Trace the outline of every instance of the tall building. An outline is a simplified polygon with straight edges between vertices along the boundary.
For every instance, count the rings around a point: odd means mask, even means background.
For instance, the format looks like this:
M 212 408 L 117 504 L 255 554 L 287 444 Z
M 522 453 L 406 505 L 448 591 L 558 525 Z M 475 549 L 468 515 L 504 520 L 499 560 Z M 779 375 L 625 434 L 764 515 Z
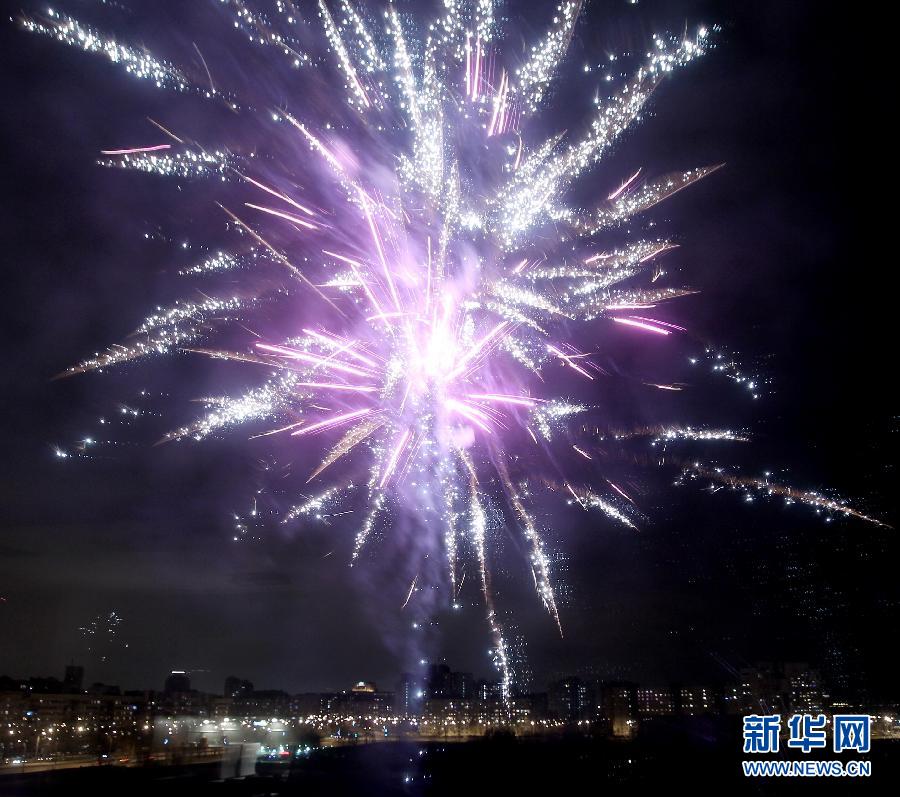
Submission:
M 593 719 L 593 702 L 591 692 L 587 684 L 577 677 L 572 676 L 562 679 L 551 684 L 548 696 L 548 707 L 552 715 L 561 720 L 571 723 Z
M 603 682 L 601 686 L 599 706 L 601 718 L 606 722 L 614 736 L 629 738 L 636 732 L 637 720 L 637 689 L 634 683 L 623 681 Z
M 510 691 L 512 695 L 526 695 L 532 691 L 534 678 L 533 670 L 528 660 L 526 639 L 513 623 L 508 621 L 506 627 L 506 651 L 510 682 Z
M 636 689 L 637 708 L 639 715 L 643 717 L 668 716 L 673 714 L 675 710 L 675 702 L 671 689 L 649 688 L 645 687 Z
M 696 716 L 714 713 L 716 709 L 716 699 L 714 691 L 707 687 L 692 687 L 678 686 L 673 689 L 677 713 L 686 716 Z
M 334 700 L 333 708 L 337 713 L 352 714 L 376 714 L 384 716 L 390 713 L 392 708 L 395 704 L 395 693 L 379 691 L 375 682 L 359 681 L 351 687 L 350 692 L 343 692 Z
M 481 679 L 477 682 L 475 689 L 475 695 L 476 699 L 485 702 L 500 701 L 503 697 L 503 691 L 502 684 L 498 682 Z
M 760 662 L 751 667 L 742 668 L 739 672 L 739 684 L 731 688 L 724 696 L 725 708 L 728 713 L 775 712 L 795 711 L 811 713 L 818 713 L 826 708 L 830 697 L 819 672 L 803 662 Z
M 246 717 L 284 717 L 289 714 L 291 706 L 290 696 L 286 692 L 279 690 L 256 690 L 233 700 L 232 705 L 232 710 L 235 715 Z
M 818 671 L 810 668 L 806 664 L 794 663 L 786 663 L 784 667 L 788 685 L 790 704 L 792 712 L 816 714 L 824 712 L 827 707 L 829 696 L 825 693 L 821 676 Z
M 424 692 L 424 699 L 470 699 L 474 697 L 476 689 L 475 682 L 471 673 L 452 671 L 447 664 L 430 664 L 427 669 Z
M 84 672 L 84 667 L 72 664 L 66 666 L 63 684 L 65 691 L 72 693 L 81 692 L 83 688 Z
M 471 673 L 461 672 L 451 672 L 450 677 L 450 697 L 463 700 L 468 700 L 473 698 L 475 693 L 475 683 Z
M 452 696 L 452 674 L 450 668 L 445 664 L 430 664 L 428 667 L 426 680 L 425 695 L 427 699 L 444 698 L 448 698 Z
M 402 673 L 397 689 L 395 697 L 395 712 L 401 716 L 413 716 L 418 714 L 422 701 L 422 689 L 419 682 L 416 677 L 409 673 Z

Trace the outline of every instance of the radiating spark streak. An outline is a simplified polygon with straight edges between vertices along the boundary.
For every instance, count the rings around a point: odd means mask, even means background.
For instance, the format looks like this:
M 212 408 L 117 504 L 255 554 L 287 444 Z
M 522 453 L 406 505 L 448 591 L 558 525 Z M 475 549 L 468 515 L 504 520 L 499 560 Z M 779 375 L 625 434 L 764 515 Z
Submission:
M 476 37 L 476 53 L 471 97 L 474 101 L 478 98 L 481 78 L 480 76 L 481 68 L 481 42 L 480 37 Z
M 327 334 L 320 333 L 305 327 L 302 331 L 307 335 L 316 339 L 335 349 L 337 354 L 344 354 L 372 368 L 378 368 L 378 364 L 375 361 L 356 350 L 357 342 L 337 339 Z
M 639 168 L 633 175 L 626 180 L 613 192 L 608 196 L 607 200 L 612 201 L 619 197 L 634 181 L 638 177 L 641 172 L 641 168 Z
M 339 391 L 345 391 L 365 393 L 371 393 L 380 390 L 375 386 L 360 386 L 332 383 L 306 382 L 298 382 L 296 386 Z
M 232 212 L 219 203 L 217 203 L 222 210 L 241 228 L 253 237 L 256 241 L 267 249 L 278 262 L 282 263 L 290 272 L 294 276 L 310 288 L 325 301 L 342 315 L 345 315 L 335 303 L 316 286 L 280 252 L 273 247 L 254 230 Z
M 633 504 L 635 503 L 632 498 L 614 482 L 607 480 L 607 483 L 618 493 L 624 498 Z
M 158 122 L 147 116 L 147 120 L 156 127 L 162 132 L 167 135 L 175 141 L 180 144 L 184 144 L 183 140 Z
M 418 572 L 412 582 L 405 600 L 401 607 L 401 611 L 406 608 L 415 590 L 416 586 L 419 576 Z
M 352 560 L 355 562 L 374 528 L 377 521 L 385 505 L 385 495 L 384 490 L 373 491 L 370 497 L 370 509 L 362 526 L 356 536 Z
M 248 207 L 277 217 L 299 225 L 307 229 L 314 230 L 320 229 L 318 225 L 308 221 L 293 214 L 275 209 L 257 205 L 249 202 L 243 203 Z
M 767 496 L 777 496 L 785 498 L 788 502 L 795 501 L 815 509 L 859 519 L 884 528 L 891 528 L 889 525 L 871 516 L 864 514 L 837 500 L 826 497 L 815 491 L 803 491 L 788 485 L 772 482 L 767 478 L 763 479 L 729 474 L 720 469 L 695 463 L 686 469 L 686 473 L 705 478 L 733 489 L 752 490 Z
M 350 265 L 354 275 L 359 285 L 361 285 L 378 317 L 385 318 L 387 317 L 372 291 L 367 280 L 362 277 L 360 271 L 363 267 L 361 263 L 352 259 L 327 250 L 323 250 L 324 253 Z
M 629 317 L 617 317 L 611 318 L 614 322 L 625 325 L 630 326 L 646 331 L 666 336 L 671 334 L 671 330 Z
M 292 429 L 296 429 L 304 424 L 303 420 L 281 427 L 251 436 L 249 439 L 256 439 L 275 435 Z
M 291 124 L 299 130 L 315 150 L 325 158 L 325 159 L 334 170 L 341 174 L 345 173 L 344 168 L 336 157 L 307 128 L 290 114 L 286 114 L 285 117 Z
M 532 407 L 536 405 L 536 400 L 527 397 L 497 394 L 469 393 L 466 398 L 469 398 L 484 401 L 519 405 L 528 407 Z
M 21 23 L 30 32 L 54 38 L 63 43 L 89 53 L 103 55 L 111 62 L 122 66 L 126 72 L 135 78 L 153 83 L 158 87 L 184 93 L 200 93 L 197 87 L 192 84 L 182 72 L 166 61 L 155 58 L 143 48 L 134 47 L 118 42 L 115 38 L 107 36 L 67 15 L 48 8 L 48 22 L 24 18 Z
M 385 313 L 380 313 L 366 317 L 366 321 L 381 320 L 408 317 L 414 315 L 413 313 L 403 312 L 387 312 Z
M 503 132 L 502 127 L 503 118 L 505 113 L 506 97 L 506 92 L 508 84 L 507 75 L 503 70 L 500 86 L 497 92 L 493 106 L 493 111 L 487 133 L 489 137 Z
M 490 418 L 482 412 L 471 406 L 452 398 L 448 398 L 445 402 L 445 407 L 452 412 L 455 412 L 461 415 L 489 434 L 493 434 L 493 429 L 489 426 Z
M 637 526 L 625 514 L 612 504 L 600 497 L 592 493 L 588 493 L 583 504 L 586 508 L 598 508 L 609 517 L 632 529 L 637 530 Z
M 620 192 L 609 198 L 613 205 L 598 210 L 588 219 L 583 219 L 576 222 L 576 228 L 584 233 L 592 234 L 606 228 L 615 226 L 649 209 L 660 202 L 671 197 L 688 186 L 710 175 L 721 168 L 724 164 L 710 166 L 689 170 L 680 174 L 667 175 L 642 187 L 625 196 L 621 196 Z
M 462 578 L 461 578 L 456 590 L 455 597 L 458 598 L 467 575 L 467 572 L 464 568 L 463 573 Z
M 500 459 L 497 470 L 507 495 L 523 527 L 525 535 L 531 547 L 530 563 L 536 589 L 545 607 L 554 619 L 561 636 L 563 635 L 555 594 L 551 583 L 549 561 L 544 551 L 544 543 L 536 528 L 532 517 L 525 508 L 518 493 L 513 484 L 506 464 Z
M 565 487 L 579 506 L 584 510 L 598 509 L 611 519 L 637 532 L 638 528 L 629 516 L 612 503 L 588 489 L 582 489 L 576 490 L 570 483 L 564 482 Z
M 749 436 L 727 429 L 698 428 L 686 426 L 653 425 L 655 426 L 645 426 L 627 430 L 618 430 L 611 433 L 611 437 L 616 440 L 628 440 L 641 437 L 648 437 L 653 439 L 653 443 L 661 442 L 666 443 L 680 440 L 705 441 L 749 442 Z
M 253 12 L 247 3 L 242 0 L 219 0 L 225 5 L 234 7 L 233 26 L 246 34 L 249 42 L 256 46 L 269 46 L 275 53 L 282 54 L 291 60 L 294 68 L 298 68 L 309 64 L 311 60 L 307 54 L 296 48 L 300 45 L 291 35 L 280 32 L 271 25 L 264 14 Z M 289 12 L 284 3 L 280 2 L 276 5 L 276 10 L 283 14 L 288 13 L 296 13 L 296 10 Z M 289 26 L 293 27 L 295 21 L 289 16 L 287 20 Z
M 330 487 L 320 494 L 310 497 L 302 494 L 303 502 L 296 505 L 289 509 L 284 518 L 283 523 L 287 523 L 300 517 L 314 514 L 319 515 L 322 511 L 330 502 L 335 501 L 340 495 L 348 490 L 348 487 Z M 333 513 L 330 517 L 336 517 L 339 513 Z
M 223 179 L 232 170 L 236 157 L 227 152 L 218 150 L 210 152 L 197 148 L 186 148 L 172 154 L 165 152 L 139 152 L 119 156 L 106 160 L 99 160 L 98 164 L 105 167 L 141 171 L 149 174 L 190 179 L 209 178 L 219 177 Z
M 234 352 L 223 350 L 202 348 L 198 347 L 185 347 L 181 350 L 191 353 L 202 354 L 216 359 L 229 360 L 239 362 L 244 362 L 264 365 L 270 368 L 274 367 L 283 368 L 290 370 L 297 370 L 295 367 L 280 363 L 274 363 L 268 358 L 262 355 L 257 356 L 243 352 Z
M 319 0 L 318 6 L 324 22 L 329 41 L 336 51 L 342 68 L 352 87 L 357 99 L 366 107 L 370 107 L 371 103 L 363 86 L 358 77 L 356 70 L 324 0 Z
M 210 90 L 213 95 L 216 91 L 212 76 L 206 61 L 196 43 L 192 42 L 192 44 L 200 59 L 208 78 L 210 86 Z
M 260 349 L 287 358 L 311 363 L 321 367 L 357 376 L 371 376 L 371 371 L 358 368 L 348 364 L 302 351 L 272 344 L 256 343 L 255 346 Z
M 586 452 L 582 449 L 577 446 L 573 445 L 572 448 L 579 454 L 583 457 L 588 460 L 594 459 Z
M 167 144 L 156 145 L 126 149 L 110 150 L 101 150 L 101 154 L 109 156 L 124 155 L 153 152 L 171 149 L 171 145 Z
M 593 381 L 594 377 L 585 370 L 573 362 L 573 358 L 571 356 L 567 355 L 554 346 L 548 344 L 546 349 L 561 359 L 568 365 L 588 379 Z
M 320 464 L 307 479 L 307 483 L 309 483 L 337 461 L 348 454 L 357 446 L 374 434 L 384 423 L 383 418 L 369 415 L 365 417 L 360 423 L 347 430 L 341 438 L 328 453 Z
M 465 47 L 466 61 L 465 75 L 466 81 L 466 93 L 467 97 L 472 97 L 472 78 L 471 74 L 472 62 L 471 33 L 467 31 L 466 38 L 466 43 Z
M 582 509 L 586 509 L 585 505 L 581 498 L 570 484 L 566 481 L 565 486 L 566 488 L 573 497 L 578 504 Z
M 472 360 L 476 358 L 485 348 L 485 347 L 507 328 L 509 322 L 503 321 L 498 324 L 471 347 L 460 359 L 456 366 L 448 375 L 447 379 L 450 380 L 454 379 L 464 372 Z
M 426 267 L 427 271 L 425 297 L 424 315 L 427 316 L 430 310 L 432 287 L 432 245 L 430 234 L 427 238 L 427 262 Z
M 510 671 L 505 641 L 497 618 L 490 586 L 490 577 L 486 559 L 485 544 L 486 520 L 483 508 L 478 498 L 477 488 L 474 480 L 470 485 L 470 513 L 472 529 L 472 537 L 478 560 L 482 591 L 487 611 L 487 618 L 494 642 L 494 661 L 501 674 L 501 689 L 504 702 L 508 702 L 510 694 Z
M 646 262 L 671 249 L 677 248 L 677 245 L 666 242 L 660 244 L 658 247 L 640 259 L 640 263 Z
M 392 270 L 387 261 L 380 236 L 372 214 L 368 198 L 362 190 L 358 189 L 359 200 L 363 209 L 366 220 L 369 227 L 390 293 L 397 311 L 402 314 L 403 310 L 392 274 Z
M 657 389 L 675 392 L 679 392 L 683 390 L 683 386 L 679 385 L 664 384 L 650 383 L 644 383 L 650 386 L 657 388 Z
M 630 318 L 634 319 L 658 326 L 664 327 L 675 331 L 686 332 L 687 330 L 683 327 L 672 323 L 650 318 L 639 316 L 631 316 Z
M 345 423 L 350 420 L 363 416 L 371 412 L 371 408 L 364 408 L 328 418 L 308 426 L 304 426 L 296 431 L 292 432 L 292 436 L 296 436 L 308 434 L 330 428 Z
M 406 429 L 398 439 L 385 465 L 381 480 L 379 484 L 379 488 L 384 488 L 394 471 L 396 467 L 398 460 L 410 437 L 411 433 L 411 429 Z
M 310 216 L 316 216 L 317 214 L 309 208 L 302 205 L 287 195 L 280 192 L 238 171 L 241 178 L 263 191 L 272 195 L 291 205 L 302 212 Z
M 530 112 L 534 111 L 541 102 L 549 86 L 554 73 L 568 48 L 581 7 L 581 0 L 568 0 L 557 5 L 552 27 L 547 31 L 539 42 L 532 47 L 530 57 L 517 72 L 519 84 L 517 88 L 518 92 L 523 98 Z

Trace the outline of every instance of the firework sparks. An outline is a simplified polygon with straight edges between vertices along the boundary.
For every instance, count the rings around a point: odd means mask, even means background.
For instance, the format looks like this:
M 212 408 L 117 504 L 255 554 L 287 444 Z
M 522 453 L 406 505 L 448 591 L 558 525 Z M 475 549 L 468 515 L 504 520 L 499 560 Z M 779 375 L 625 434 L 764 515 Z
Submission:
M 521 128 L 540 110 L 577 24 L 581 2 L 560 2 L 552 24 L 519 64 L 505 54 L 492 1 L 448 2 L 441 20 L 428 27 L 421 47 L 412 45 L 408 23 L 390 6 L 380 32 L 348 0 L 318 1 L 318 17 L 337 83 L 344 86 L 351 133 L 339 140 L 327 118 L 283 110 L 265 116 L 277 135 L 308 152 L 307 165 L 315 190 L 306 198 L 293 181 L 294 162 L 280 180 L 257 172 L 253 159 L 187 144 L 155 122 L 175 143 L 103 150 L 103 165 L 178 178 L 203 177 L 265 194 L 266 205 L 237 198 L 279 237 L 264 236 L 225 208 L 231 230 L 254 241 L 239 252 L 221 251 L 178 273 L 196 278 L 275 264 L 288 284 L 283 290 L 180 302 L 152 313 L 126 343 L 89 357 L 66 373 L 81 373 L 168 352 L 190 351 L 271 371 L 265 382 L 239 395 L 208 398 L 204 416 L 166 436 L 168 440 L 204 436 L 246 423 L 262 427 L 257 437 L 283 437 L 306 447 L 326 439 L 327 452 L 307 478 L 313 482 L 361 448 L 369 455 L 368 478 L 338 477 L 345 484 L 302 499 L 287 512 L 286 521 L 318 515 L 356 490 L 365 490 L 367 507 L 355 538 L 354 559 L 391 514 L 438 516 L 422 528 L 446 554 L 451 584 L 466 538 L 475 554 L 493 642 L 492 654 L 508 696 L 511 670 L 490 579 L 487 506 L 504 505 L 530 547 L 530 563 L 538 596 L 562 632 L 550 565 L 531 491 L 519 489 L 511 446 L 520 431 L 536 446 L 577 455 L 579 472 L 595 468 L 604 492 L 562 481 L 575 504 L 635 529 L 633 499 L 601 473 L 597 453 L 571 422 L 592 408 L 564 397 L 550 371 L 576 374 L 590 390 L 605 372 L 592 362 L 592 336 L 604 319 L 661 340 L 687 331 L 670 322 L 638 314 L 692 291 L 662 284 L 657 260 L 674 247 L 668 240 L 638 240 L 612 247 L 598 237 L 714 172 L 718 165 L 690 169 L 640 184 L 638 169 L 589 212 L 566 207 L 573 181 L 599 162 L 643 111 L 662 79 L 705 54 L 710 44 L 706 27 L 682 38 L 654 37 L 650 51 L 623 86 L 595 108 L 589 127 L 580 137 L 560 134 L 530 145 Z M 133 76 L 172 91 L 225 101 L 232 109 L 251 114 L 214 85 L 209 63 L 200 55 L 208 88 L 194 83 L 176 66 L 114 40 L 57 11 L 42 20 L 24 19 L 26 29 L 91 53 L 101 54 Z M 274 340 L 262 332 L 232 350 L 187 347 L 253 317 L 263 299 L 296 301 L 303 297 L 296 338 Z M 296 36 L 297 21 L 278 4 L 282 19 L 269 20 L 237 0 L 222 1 L 251 41 L 284 53 L 298 69 L 316 63 Z M 743 441 L 738 433 L 673 426 L 613 435 L 617 439 L 648 436 L 655 442 Z M 767 484 L 765 490 L 825 511 L 872 520 L 839 502 Z M 696 467 L 685 474 L 747 489 L 763 487 Z M 492 155 L 487 168 L 469 157 L 473 141 Z M 402 605 L 416 598 L 418 573 Z M 490 483 L 502 485 L 502 496 L 490 496 Z
M 819 513 L 824 512 L 831 516 L 854 517 L 886 528 L 884 523 L 853 508 L 844 500 L 828 496 L 814 490 L 801 490 L 791 486 L 772 481 L 768 474 L 760 478 L 744 476 L 726 471 L 721 467 L 714 467 L 698 463 L 692 463 L 683 470 L 678 483 L 690 480 L 708 480 L 711 492 L 724 487 L 741 493 L 746 501 L 753 501 L 756 496 L 770 498 L 781 497 L 787 506 L 796 503 L 809 507 Z

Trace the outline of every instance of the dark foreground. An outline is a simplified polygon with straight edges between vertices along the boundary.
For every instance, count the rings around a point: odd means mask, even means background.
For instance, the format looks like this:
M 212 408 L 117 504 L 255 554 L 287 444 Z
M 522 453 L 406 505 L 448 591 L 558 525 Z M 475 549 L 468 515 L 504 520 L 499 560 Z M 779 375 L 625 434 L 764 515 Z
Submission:
M 900 780 L 900 742 L 877 742 L 866 759 L 872 762 L 871 778 L 744 778 L 740 766 L 740 746 L 706 745 L 702 738 L 689 742 L 664 739 L 626 743 L 581 738 L 516 740 L 502 738 L 461 743 L 385 743 L 319 750 L 290 763 L 261 763 L 255 775 L 235 779 L 220 763 L 132 768 L 111 766 L 0 776 L 0 797 L 24 795 L 165 795 L 169 797 L 244 797 L 270 795 L 454 795 L 458 797 L 521 795 L 620 794 L 722 793 L 729 795 L 815 795 L 896 794 Z

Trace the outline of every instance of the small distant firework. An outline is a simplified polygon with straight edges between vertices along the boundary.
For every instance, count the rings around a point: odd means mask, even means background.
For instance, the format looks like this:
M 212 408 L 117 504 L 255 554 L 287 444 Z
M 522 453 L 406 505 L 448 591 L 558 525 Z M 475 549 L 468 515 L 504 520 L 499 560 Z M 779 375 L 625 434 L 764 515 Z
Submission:
M 122 638 L 122 627 L 123 619 L 115 610 L 108 613 L 94 617 L 87 623 L 77 629 L 85 641 L 87 653 L 99 663 L 104 664 L 108 662 L 118 653 L 128 648 L 128 643 Z
M 686 332 L 660 314 L 660 307 L 693 291 L 666 284 L 660 263 L 675 244 L 666 238 L 626 238 L 625 224 L 720 168 L 714 164 L 646 178 L 642 170 L 610 180 L 592 209 L 569 205 L 572 184 L 608 155 L 627 128 L 640 119 L 661 81 L 708 52 L 711 32 L 703 26 L 682 37 L 658 36 L 606 100 L 597 100 L 584 131 L 537 138 L 528 123 L 546 103 L 581 13 L 580 0 L 561 0 L 548 29 L 520 57 L 505 49 L 493 0 L 444 0 L 442 16 L 414 38 L 411 21 L 390 4 L 376 16 L 347 0 L 318 0 L 316 18 L 284 1 L 269 16 L 238 0 L 221 0 L 236 29 L 298 70 L 332 70 L 345 91 L 344 108 L 328 109 L 305 103 L 269 110 L 225 92 L 202 54 L 203 80 L 55 10 L 24 19 L 26 29 L 111 60 L 131 75 L 171 91 L 225 104 L 239 114 L 259 114 L 271 136 L 303 148 L 302 163 L 266 160 L 200 146 L 156 123 L 166 141 L 108 147 L 100 163 L 175 178 L 211 178 L 228 186 L 220 206 L 242 249 L 224 248 L 179 273 L 196 279 L 228 272 L 238 281 L 262 267 L 279 269 L 282 283 L 264 295 L 249 291 L 194 298 L 156 309 L 126 342 L 89 357 L 66 372 L 74 374 L 173 352 L 239 362 L 268 374 L 262 383 L 240 395 L 207 398 L 205 415 L 167 434 L 166 440 L 201 439 L 244 423 L 258 427 L 253 435 L 326 450 L 307 480 L 331 480 L 287 509 L 284 520 L 329 515 L 352 493 L 364 490 L 366 510 L 356 527 L 354 561 L 374 533 L 402 517 L 448 557 L 449 596 L 456 596 L 460 556 L 475 559 L 494 643 L 492 655 L 508 697 L 513 666 L 492 592 L 486 537 L 496 512 L 523 534 L 536 593 L 562 631 L 544 533 L 536 508 L 552 496 L 634 529 L 640 517 L 628 489 L 605 475 L 597 434 L 586 434 L 597 406 L 567 397 L 569 380 L 581 380 L 589 396 L 606 377 L 595 354 L 624 336 L 644 336 L 649 346 Z M 612 434 L 618 440 L 642 438 L 658 445 L 744 441 L 742 433 L 680 426 Z M 291 302 L 296 310 L 296 332 L 285 340 L 267 334 L 262 302 Z M 872 520 L 842 504 L 770 484 L 766 491 L 831 512 Z M 758 394 L 757 384 L 728 360 L 713 365 Z M 753 486 L 697 466 L 684 473 L 722 484 Z M 319 57 L 302 33 L 317 27 L 328 52 Z M 228 348 L 209 342 L 225 328 L 231 332 Z M 367 451 L 367 472 L 359 479 L 356 452 Z M 416 574 L 402 605 L 414 600 L 421 579 Z M 644 383 L 662 391 L 680 391 L 681 384 Z M 297 170 L 305 172 L 307 189 L 298 189 Z M 239 520 L 236 540 L 248 531 Z

